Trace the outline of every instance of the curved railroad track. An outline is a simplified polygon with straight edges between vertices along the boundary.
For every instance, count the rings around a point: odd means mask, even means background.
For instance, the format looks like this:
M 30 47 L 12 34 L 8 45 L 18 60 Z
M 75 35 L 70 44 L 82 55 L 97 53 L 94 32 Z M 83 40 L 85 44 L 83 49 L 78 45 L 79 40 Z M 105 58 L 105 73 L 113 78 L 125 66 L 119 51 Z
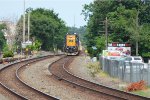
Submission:
M 12 93 L 17 97 L 14 98 L 21 99 L 26 99 L 37 100 L 35 99 L 42 100 L 58 100 L 58 98 L 54 97 L 51 96 L 39 91 L 35 89 L 31 86 L 28 85 L 20 79 L 18 74 L 20 69 L 28 65 L 28 64 L 37 63 L 35 62 L 40 61 L 54 56 L 52 55 L 47 56 L 38 58 L 36 58 L 30 59 L 19 62 L 17 62 L 7 66 L 4 68 L 0 70 L 0 82 L 3 87 Z
M 63 58 L 62 58 L 59 60 L 53 63 L 49 66 L 49 71 L 56 77 L 60 80 L 63 80 L 80 87 L 84 89 L 85 88 L 91 91 L 94 91 L 97 95 L 97 93 L 103 97 L 104 98 L 110 100 L 149 100 L 150 98 L 144 97 L 137 95 L 133 94 L 118 90 L 108 87 L 94 83 L 83 79 L 74 75 L 68 71 L 68 68 L 71 62 L 73 61 L 74 57 L 72 56 L 68 56 Z

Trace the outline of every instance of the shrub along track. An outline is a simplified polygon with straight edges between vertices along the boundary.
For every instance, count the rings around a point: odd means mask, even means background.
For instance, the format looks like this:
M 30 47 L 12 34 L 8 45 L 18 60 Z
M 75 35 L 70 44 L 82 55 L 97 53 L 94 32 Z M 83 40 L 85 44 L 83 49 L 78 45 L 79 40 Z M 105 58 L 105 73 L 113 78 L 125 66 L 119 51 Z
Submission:
M 133 94 L 118 90 L 108 87 L 90 82 L 74 75 L 68 71 L 68 68 L 71 63 L 75 57 L 76 56 L 67 56 L 63 58 L 62 58 L 57 61 L 53 63 L 49 66 L 49 71 L 59 80 L 63 80 L 69 82 L 71 84 L 75 84 L 77 86 L 82 88 L 84 92 L 86 90 L 94 92 L 102 97 L 101 99 L 104 98 L 104 99 L 113 100 L 150 100 L 150 98 L 140 96 Z
M 39 91 L 26 84 L 21 80 L 20 79 L 18 76 L 17 71 L 18 69 L 29 64 L 35 63 L 39 61 L 53 57 L 55 56 L 52 55 L 47 56 L 38 58 L 30 59 L 19 62 L 17 62 L 13 64 L 9 65 L 4 68 L 0 70 L 0 82 L 3 87 L 12 93 L 16 96 L 15 99 L 17 96 L 17 99 L 26 99 L 37 100 L 35 99 L 44 100 L 58 100 L 58 98 L 53 97 Z M 11 99 L 13 99 L 12 97 Z

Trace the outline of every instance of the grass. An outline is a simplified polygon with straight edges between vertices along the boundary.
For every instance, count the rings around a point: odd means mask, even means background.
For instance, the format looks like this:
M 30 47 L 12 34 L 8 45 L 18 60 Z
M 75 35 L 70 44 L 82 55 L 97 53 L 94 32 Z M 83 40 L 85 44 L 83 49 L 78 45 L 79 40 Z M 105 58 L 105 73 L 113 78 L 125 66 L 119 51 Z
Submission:
M 148 89 L 144 90 L 137 91 L 131 92 L 133 93 L 141 96 L 150 97 L 150 86 Z
M 90 73 L 92 77 L 98 77 L 103 79 L 103 81 L 104 79 L 106 83 L 106 81 L 109 82 L 113 82 L 115 84 L 116 82 L 116 87 L 118 84 L 118 88 L 123 89 L 125 88 L 123 87 L 119 88 L 121 87 L 119 87 L 121 83 L 121 85 L 126 85 L 126 83 L 121 81 L 121 80 L 115 77 L 110 77 L 108 73 L 107 73 L 102 70 L 100 65 L 99 62 L 90 62 L 89 64 L 88 62 L 87 68 L 89 69 L 89 73 Z
M 107 78 L 113 81 L 117 81 L 119 79 L 111 77 L 106 73 L 102 71 L 100 66 L 99 62 L 89 62 L 87 66 L 87 68 L 88 68 L 90 73 L 92 77 L 98 76 L 102 77 Z M 148 88 L 144 90 L 137 91 L 131 92 L 133 93 L 141 96 L 150 97 L 150 85 Z M 124 88 L 119 88 L 122 90 L 124 90 Z M 124 84 L 126 84 L 125 82 Z
M 94 78 L 97 74 L 98 75 L 105 77 L 108 76 L 106 73 L 99 69 L 101 69 L 101 68 L 99 64 L 99 62 L 90 62 L 90 64 L 89 62 L 87 66 L 90 71 L 90 73 Z
M 142 90 L 139 90 L 131 92 L 131 93 L 142 96 L 146 97 L 150 97 L 150 86 L 147 86 L 146 89 Z

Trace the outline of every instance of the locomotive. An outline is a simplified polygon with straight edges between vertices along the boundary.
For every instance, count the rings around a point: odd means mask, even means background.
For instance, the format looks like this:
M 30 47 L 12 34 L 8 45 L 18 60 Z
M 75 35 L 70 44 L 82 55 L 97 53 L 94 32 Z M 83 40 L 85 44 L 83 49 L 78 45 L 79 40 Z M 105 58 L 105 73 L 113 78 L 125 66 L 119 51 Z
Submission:
M 65 41 L 64 50 L 67 54 L 68 55 L 78 55 L 79 51 L 79 37 L 76 33 L 72 34 L 68 34 L 68 32 L 65 37 Z

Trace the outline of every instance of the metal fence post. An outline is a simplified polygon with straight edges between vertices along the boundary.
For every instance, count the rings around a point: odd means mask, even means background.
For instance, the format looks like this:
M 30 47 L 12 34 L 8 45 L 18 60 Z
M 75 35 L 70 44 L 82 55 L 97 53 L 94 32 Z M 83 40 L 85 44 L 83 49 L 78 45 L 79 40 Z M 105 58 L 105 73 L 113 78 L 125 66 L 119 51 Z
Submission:
M 133 82 L 133 63 L 129 62 L 130 68 L 130 82 Z
M 148 65 L 148 85 L 150 85 L 150 62 Z

